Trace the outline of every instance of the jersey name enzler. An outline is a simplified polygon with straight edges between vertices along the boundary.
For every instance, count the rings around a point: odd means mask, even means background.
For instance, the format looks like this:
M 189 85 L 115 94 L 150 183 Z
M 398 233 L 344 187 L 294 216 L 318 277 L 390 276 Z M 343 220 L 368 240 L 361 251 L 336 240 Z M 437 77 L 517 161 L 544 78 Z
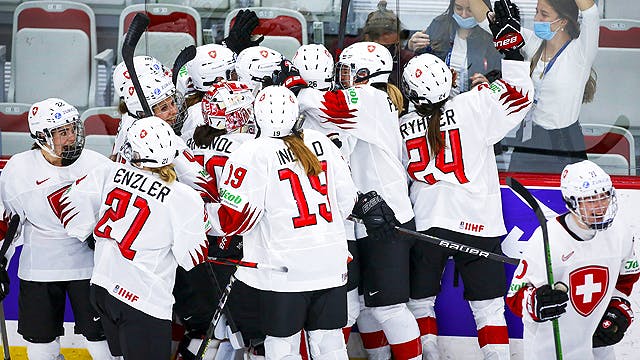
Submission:
M 114 183 L 124 185 L 130 188 L 147 194 L 159 201 L 164 202 L 167 195 L 171 192 L 170 188 L 159 181 L 148 177 L 141 173 L 136 172 L 126 168 L 120 168 L 115 173 L 113 180 Z
M 84 243 L 68 235 L 63 226 L 76 212 L 69 204 L 65 193 L 74 181 L 85 176 L 92 169 L 100 164 L 111 163 L 108 158 L 85 148 L 80 157 L 70 166 L 58 167 L 49 163 L 38 149 L 13 155 L 2 172 L 0 179 L 0 195 L 7 210 L 21 218 L 23 248 L 21 253 L 18 274 L 20 279 L 32 281 L 64 281 L 90 278 L 93 266 L 93 251 Z
M 503 235 L 506 231 L 502 215 L 500 187 L 493 146 L 524 118 L 532 103 L 533 89 L 526 62 L 503 61 L 503 79 L 490 84 L 482 84 L 471 90 L 456 96 L 445 103 L 440 120 L 440 134 L 446 146 L 433 157 L 427 138 L 429 121 L 415 112 L 409 113 L 401 118 L 399 127 L 403 142 L 403 163 L 411 182 L 409 192 L 415 215 L 417 229 L 422 232 L 434 226 L 472 235 L 490 237 Z

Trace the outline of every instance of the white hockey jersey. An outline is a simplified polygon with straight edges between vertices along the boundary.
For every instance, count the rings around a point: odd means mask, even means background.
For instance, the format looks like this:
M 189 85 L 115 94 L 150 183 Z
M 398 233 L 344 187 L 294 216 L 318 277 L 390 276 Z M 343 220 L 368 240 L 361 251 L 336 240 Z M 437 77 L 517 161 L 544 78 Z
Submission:
M 176 147 L 180 152 L 179 156 L 173 161 L 175 171 L 180 182 L 185 184 L 202 193 L 203 198 L 208 199 L 215 199 L 217 192 L 217 188 L 215 182 L 202 167 L 198 164 L 186 143 L 180 136 L 174 135 L 173 139 L 177 143 Z M 119 153 L 121 146 L 126 142 L 127 132 L 130 127 L 137 119 L 132 117 L 128 114 L 124 114 L 119 127 L 112 155 L 116 155 L 116 161 L 122 163 L 126 162 Z
M 75 238 L 84 239 L 93 232 L 96 242 L 94 271 L 90 281 L 107 290 L 111 296 L 145 313 L 157 318 L 170 320 L 174 300 L 172 292 L 177 264 L 188 270 L 206 259 L 208 244 L 205 234 L 210 225 L 204 208 L 204 204 L 198 193 L 186 185 L 178 182 L 167 184 L 155 174 L 135 168 L 127 164 L 110 163 L 96 168 L 86 176 L 78 179 L 66 194 L 70 211 L 77 214 L 65 223 L 67 233 Z
M 630 295 L 633 284 L 638 278 L 640 270 L 633 248 L 633 239 L 628 227 L 615 221 L 609 229 L 597 232 L 593 239 L 586 241 L 577 240 L 563 223 L 564 219 L 560 217 L 547 221 L 554 280 L 564 282 L 569 288 L 569 302 L 564 313 L 558 318 L 563 354 L 565 359 L 593 359 L 591 339 L 613 295 L 626 298 Z M 541 229 L 539 227 L 528 241 L 528 246 L 512 280 L 507 299 L 508 305 L 515 314 L 523 318 L 524 330 L 523 339 L 525 359 L 551 359 L 555 357 L 554 337 L 551 321 L 539 323 L 533 321 L 526 308 L 526 301 L 533 287 L 539 287 L 547 283 L 543 242 Z
M 19 261 L 18 276 L 24 280 L 45 282 L 90 279 L 93 267 L 93 251 L 82 241 L 68 235 L 62 226 L 78 214 L 69 204 L 68 200 L 64 194 L 75 180 L 84 176 L 93 168 L 112 161 L 102 155 L 84 148 L 81 155 L 73 164 L 63 167 L 58 167 L 49 163 L 39 149 L 23 152 L 12 156 L 0 175 L 0 196 L 7 211 L 20 216 L 23 246 Z
M 373 190 L 377 191 L 394 211 L 397 219 L 403 224 L 414 217 L 408 194 L 408 180 L 401 162 L 402 150 L 402 140 L 398 128 L 398 112 L 386 93 L 371 86 L 363 85 L 344 90 L 324 92 L 310 88 L 302 89 L 298 96 L 301 113 L 307 115 L 306 122 L 325 128 L 327 132 L 343 132 L 357 139 L 348 158 L 352 173 L 353 180 L 359 190 L 364 193 Z M 356 231 L 357 239 L 366 236 L 366 231 L 361 224 L 357 224 Z
M 337 147 L 325 135 L 307 128 L 304 132 L 304 143 L 317 155 L 325 171 L 317 176 L 307 176 L 292 153 L 281 139 L 263 137 L 243 143 L 238 150 L 232 153 L 223 170 L 220 189 L 222 207 L 219 212 L 222 233 L 243 235 L 244 260 L 279 266 L 288 266 L 288 273 L 241 268 L 236 271 L 236 278 L 257 289 L 286 292 L 310 291 L 344 285 L 346 280 L 348 251 L 343 221 L 351 212 L 357 196 L 357 190 L 350 176 L 350 172 Z
M 445 147 L 435 158 L 431 155 L 427 138 L 427 120 L 415 112 L 403 116 L 400 121 L 400 132 L 403 138 L 403 163 L 412 182 L 409 191 L 415 214 L 417 230 L 423 231 L 435 226 L 462 233 L 487 237 L 501 236 L 506 232 L 502 212 L 499 180 L 493 145 L 500 140 L 523 119 L 532 104 L 533 86 L 529 75 L 528 62 L 502 60 L 503 78 L 491 84 L 481 84 L 475 89 L 456 96 L 445 103 L 440 124 L 440 132 L 445 141 Z
M 202 112 L 202 108 L 201 101 L 187 108 L 187 115 L 183 124 L 180 137 L 191 147 L 192 138 L 195 130 L 198 126 L 206 124 L 205 123 Z

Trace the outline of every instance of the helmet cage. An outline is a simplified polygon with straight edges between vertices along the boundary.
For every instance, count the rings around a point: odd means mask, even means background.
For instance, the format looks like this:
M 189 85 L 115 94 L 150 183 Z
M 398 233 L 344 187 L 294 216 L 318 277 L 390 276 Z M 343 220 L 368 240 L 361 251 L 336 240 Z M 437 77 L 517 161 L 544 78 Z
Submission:
M 72 162 L 79 158 L 84 147 L 85 139 L 84 124 L 79 118 L 75 118 L 54 128 L 46 128 L 42 131 L 37 132 L 34 137 L 32 133 L 32 137 L 36 140 L 36 144 L 42 149 L 46 151 L 51 155 L 58 158 Z M 54 134 L 57 132 L 69 126 L 71 124 L 75 136 L 75 140 L 73 144 L 67 145 L 61 145 L 61 153 L 59 154 L 55 153 Z
M 205 124 L 219 130 L 225 129 L 228 132 L 234 132 L 247 126 L 253 115 L 253 104 L 254 98 L 252 92 L 246 84 L 238 82 L 225 82 L 214 84 L 207 92 L 201 102 L 203 116 Z
M 616 215 L 618 209 L 615 188 L 612 186 L 608 191 L 604 191 L 593 195 L 577 198 L 574 196 L 564 198 L 566 205 L 570 212 L 574 214 L 582 223 L 591 229 L 599 231 L 607 229 L 613 221 Z

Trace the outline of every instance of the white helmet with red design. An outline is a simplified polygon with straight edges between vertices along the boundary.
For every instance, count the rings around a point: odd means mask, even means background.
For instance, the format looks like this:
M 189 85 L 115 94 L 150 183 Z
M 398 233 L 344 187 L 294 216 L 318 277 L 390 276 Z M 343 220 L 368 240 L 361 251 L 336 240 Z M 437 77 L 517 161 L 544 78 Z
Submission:
M 336 65 L 336 85 L 342 88 L 347 88 L 368 80 L 368 84 L 379 83 L 387 83 L 388 79 L 393 67 L 393 61 L 392 56 L 386 47 L 374 42 L 358 42 L 349 46 L 343 50 Z
M 171 77 L 149 73 L 145 74 L 139 74 L 138 77 L 142 90 L 150 107 L 152 107 L 169 97 L 175 95 L 175 87 L 172 82 Z M 129 85 L 124 94 L 124 100 L 128 110 L 135 115 L 143 110 L 142 106 L 136 93 L 132 82 L 129 81 Z
M 120 150 L 121 155 L 128 161 L 133 164 L 142 167 L 156 168 L 171 164 L 178 154 L 177 144 L 174 138 L 175 134 L 170 125 L 160 118 L 153 116 L 136 120 L 132 126 L 128 129 L 126 141 Z
M 236 71 L 238 76 L 238 80 L 247 84 L 252 90 L 256 91 L 262 88 L 265 77 L 271 78 L 275 70 L 280 70 L 280 63 L 284 58 L 282 54 L 272 49 L 261 46 L 254 46 L 241 51 L 236 60 Z
M 561 191 L 567 207 L 581 222 L 590 228 L 596 230 L 603 230 L 609 227 L 613 221 L 617 212 L 617 197 L 610 176 L 601 168 L 596 164 L 588 160 L 583 161 L 565 166 L 561 176 Z
M 297 99 L 293 92 L 284 86 L 274 86 L 265 87 L 257 94 L 254 106 L 254 110 L 255 120 L 259 130 L 259 136 L 267 136 L 276 138 L 280 138 L 291 134 L 298 131 L 301 126 L 299 115 L 299 107 Z
M 333 58 L 324 45 L 318 44 L 307 44 L 298 48 L 292 60 L 293 65 L 299 70 L 301 76 L 308 84 L 311 87 L 319 89 L 328 89 L 332 87 L 334 74 L 334 63 Z
M 158 60 L 150 56 L 135 56 L 133 60 L 137 75 L 150 74 L 163 75 L 171 78 L 171 70 L 167 68 Z M 120 62 L 115 68 L 112 76 L 115 94 L 119 98 L 123 98 L 125 92 L 131 83 L 130 77 L 128 71 L 124 62 Z
M 452 72 L 442 60 L 431 54 L 423 54 L 411 59 L 406 65 L 403 72 L 402 81 L 402 90 L 405 96 L 416 105 L 426 105 L 438 103 L 448 98 L 450 94 L 452 86 Z
M 218 81 L 223 80 L 231 80 L 235 72 L 235 68 L 236 56 L 234 52 L 224 46 L 216 44 L 206 44 L 198 47 L 195 58 L 188 62 L 186 66 L 195 90 L 203 92 L 207 91 L 209 86 Z
M 212 85 L 204 96 L 201 102 L 202 112 L 205 124 L 216 129 L 226 129 L 227 132 L 233 132 L 243 128 L 248 124 L 252 117 L 254 97 L 252 92 L 246 84 L 234 81 L 216 83 Z
M 85 143 L 84 126 L 77 109 L 63 100 L 58 98 L 49 98 L 42 101 L 34 103 L 31 107 L 28 116 L 28 122 L 31 135 L 36 141 L 36 143 L 39 147 L 53 156 L 71 162 L 75 161 L 81 154 Z M 60 148 L 56 150 L 54 142 L 54 136 L 57 132 L 64 138 L 74 135 L 74 142 L 71 144 L 58 144 Z

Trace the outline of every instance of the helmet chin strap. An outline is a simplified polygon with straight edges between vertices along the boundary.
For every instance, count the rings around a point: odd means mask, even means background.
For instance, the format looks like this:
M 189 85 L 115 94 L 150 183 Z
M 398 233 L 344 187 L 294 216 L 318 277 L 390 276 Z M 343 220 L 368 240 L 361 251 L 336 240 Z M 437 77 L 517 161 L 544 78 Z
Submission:
M 50 155 L 55 158 L 59 159 L 63 158 L 61 156 L 56 154 L 54 150 L 53 150 L 48 146 L 43 145 L 39 140 L 36 140 L 36 144 L 44 151 L 45 151 Z

